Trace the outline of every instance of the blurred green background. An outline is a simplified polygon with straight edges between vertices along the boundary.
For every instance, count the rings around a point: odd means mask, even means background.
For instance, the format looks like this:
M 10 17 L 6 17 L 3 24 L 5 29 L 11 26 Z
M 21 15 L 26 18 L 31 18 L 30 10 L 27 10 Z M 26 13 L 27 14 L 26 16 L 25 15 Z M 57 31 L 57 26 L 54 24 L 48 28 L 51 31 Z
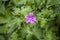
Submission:
M 0 40 L 60 40 L 60 0 L 0 0 Z M 36 21 L 32 24 L 28 23 L 25 22 L 25 15 L 26 15 L 31 12 L 32 12 L 33 12 L 36 17 Z

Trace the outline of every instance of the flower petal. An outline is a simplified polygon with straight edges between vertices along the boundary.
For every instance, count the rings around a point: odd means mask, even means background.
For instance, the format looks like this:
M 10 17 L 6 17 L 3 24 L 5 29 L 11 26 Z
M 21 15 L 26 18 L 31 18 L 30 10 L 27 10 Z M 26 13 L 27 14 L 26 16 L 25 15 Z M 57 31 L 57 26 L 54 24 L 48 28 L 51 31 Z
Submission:
M 30 23 L 34 23 L 34 20 L 31 20 Z
M 33 16 L 33 15 L 32 11 L 30 14 L 29 12 L 29 16 Z
M 25 20 L 27 24 L 28 23 L 31 21 L 28 19 Z
M 33 14 L 33 12 L 32 12 L 27 15 L 25 17 L 26 21 L 25 19 L 26 23 L 35 23 L 33 22 L 37 19 L 36 18 Z
M 32 17 L 32 21 L 33 19 L 35 22 L 36 18 L 37 17 Z
M 28 18 L 28 15 L 26 15 L 25 18 Z

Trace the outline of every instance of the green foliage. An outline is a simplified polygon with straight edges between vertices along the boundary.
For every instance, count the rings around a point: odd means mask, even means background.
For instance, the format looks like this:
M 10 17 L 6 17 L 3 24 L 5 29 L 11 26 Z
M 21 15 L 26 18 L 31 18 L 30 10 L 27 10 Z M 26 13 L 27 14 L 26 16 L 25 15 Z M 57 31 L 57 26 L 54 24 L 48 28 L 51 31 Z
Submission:
M 59 35 L 58 32 L 58 28 L 60 28 L 60 0 L 0 0 L 0 40 L 57 40 L 58 37 L 57 34 Z M 36 21 L 32 24 L 28 23 L 25 22 L 25 17 L 28 13 L 32 12 L 33 12 L 35 17 L 36 17 Z
M 4 5 L 1 1 L 1 0 L 0 1 L 0 14 L 4 14 L 5 10 L 4 12 L 5 9 L 5 6 Z

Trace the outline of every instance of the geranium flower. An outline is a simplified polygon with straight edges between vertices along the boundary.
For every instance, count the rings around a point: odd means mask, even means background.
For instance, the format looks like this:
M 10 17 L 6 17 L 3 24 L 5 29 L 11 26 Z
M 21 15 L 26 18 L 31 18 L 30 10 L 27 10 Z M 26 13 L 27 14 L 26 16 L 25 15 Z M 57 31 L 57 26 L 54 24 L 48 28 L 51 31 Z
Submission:
M 33 22 L 37 19 L 36 18 L 33 13 L 29 13 L 29 14 L 25 16 L 25 22 L 28 23 L 35 23 Z

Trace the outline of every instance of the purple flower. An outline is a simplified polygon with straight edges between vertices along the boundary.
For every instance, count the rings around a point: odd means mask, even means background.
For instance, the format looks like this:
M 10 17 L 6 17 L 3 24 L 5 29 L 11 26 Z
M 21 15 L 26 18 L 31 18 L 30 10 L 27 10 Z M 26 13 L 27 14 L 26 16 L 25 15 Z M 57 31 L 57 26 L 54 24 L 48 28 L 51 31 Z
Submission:
M 36 18 L 33 14 L 34 13 L 29 13 L 29 14 L 25 16 L 25 20 L 26 18 L 25 22 L 28 23 L 35 23 L 33 22 L 37 19 Z

